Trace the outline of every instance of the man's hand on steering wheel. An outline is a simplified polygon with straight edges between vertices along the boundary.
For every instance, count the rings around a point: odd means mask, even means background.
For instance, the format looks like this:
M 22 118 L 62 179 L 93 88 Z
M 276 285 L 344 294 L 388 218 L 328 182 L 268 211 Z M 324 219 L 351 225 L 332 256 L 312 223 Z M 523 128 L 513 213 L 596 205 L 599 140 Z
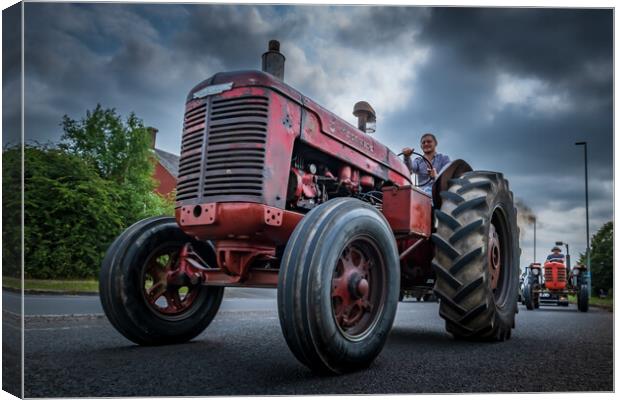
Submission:
M 406 147 L 404 149 L 403 147 L 401 154 L 407 157 L 409 157 L 414 153 L 414 149 Z
M 404 147 L 398 156 L 402 155 L 406 157 L 410 157 L 412 155 L 418 155 L 426 164 L 429 177 L 425 182 L 415 185 L 419 187 L 423 186 L 431 182 L 436 177 L 437 173 L 433 166 L 431 162 L 424 157 L 424 155 L 416 152 L 412 148 Z

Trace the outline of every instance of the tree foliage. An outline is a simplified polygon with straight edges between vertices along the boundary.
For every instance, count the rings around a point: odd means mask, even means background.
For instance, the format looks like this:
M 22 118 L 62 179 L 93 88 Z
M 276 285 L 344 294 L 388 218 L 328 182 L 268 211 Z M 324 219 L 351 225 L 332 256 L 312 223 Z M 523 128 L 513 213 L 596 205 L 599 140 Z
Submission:
M 94 110 L 86 112 L 86 116 L 78 121 L 64 115 L 62 123 L 64 134 L 59 148 L 79 157 L 91 165 L 103 179 L 116 183 L 123 203 L 121 211 L 126 225 L 150 216 L 172 213 L 172 200 L 163 198 L 153 192 L 157 182 L 152 178 L 156 159 L 150 147 L 151 136 L 141 120 L 132 113 L 124 121 L 115 109 L 104 109 L 99 103 Z
M 591 244 L 591 252 L 590 261 L 593 293 L 597 293 L 599 289 L 607 290 L 613 288 L 613 221 L 609 221 L 600 228 L 596 234 L 592 237 Z M 585 254 L 580 254 L 580 263 L 586 265 L 586 259 Z
M 148 182 L 153 170 L 153 163 L 151 162 L 150 135 L 140 119 L 131 113 L 124 122 L 114 109 L 104 109 L 99 103 L 94 110 L 86 112 L 86 117 L 77 121 L 65 115 L 61 123 L 64 133 L 60 148 L 78 156 L 94 166 L 102 178 L 147 189 L 152 185 Z
M 132 114 L 124 122 L 114 109 L 104 109 L 98 105 L 92 112 L 88 111 L 85 118 L 77 122 L 65 115 L 62 123 L 64 134 L 58 147 L 27 145 L 24 149 L 24 262 L 25 278 L 87 278 L 96 276 L 107 247 L 122 230 L 140 219 L 156 215 L 172 214 L 173 202 L 154 193 L 156 183 L 152 177 L 155 158 L 150 148 L 150 137 L 141 120 Z M 3 150 L 4 187 L 21 188 L 21 176 L 19 168 L 21 161 L 21 147 Z M 6 210 L 19 208 L 22 194 L 19 190 L 4 190 L 3 207 L 7 218 Z M 5 242 L 20 238 L 19 223 L 2 231 Z M 8 254 L 7 257 L 15 258 L 18 254 Z

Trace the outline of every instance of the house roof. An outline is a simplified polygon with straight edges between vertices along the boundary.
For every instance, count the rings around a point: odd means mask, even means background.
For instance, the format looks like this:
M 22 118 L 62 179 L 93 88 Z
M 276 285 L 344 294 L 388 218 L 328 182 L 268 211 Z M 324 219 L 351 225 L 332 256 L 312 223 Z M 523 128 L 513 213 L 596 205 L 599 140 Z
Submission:
M 176 178 L 178 177 L 178 169 L 180 156 L 155 148 L 154 151 L 157 158 L 161 165 Z

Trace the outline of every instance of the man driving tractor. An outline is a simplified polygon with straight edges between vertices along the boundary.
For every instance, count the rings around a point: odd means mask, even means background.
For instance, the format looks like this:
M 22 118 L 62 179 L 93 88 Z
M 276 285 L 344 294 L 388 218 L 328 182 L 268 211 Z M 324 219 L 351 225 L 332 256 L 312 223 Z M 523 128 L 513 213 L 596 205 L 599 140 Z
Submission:
M 561 253 L 561 249 L 559 247 L 555 246 L 551 249 L 552 253 L 547 256 L 547 261 L 564 263 L 565 261 L 565 256 Z
M 415 173 L 420 184 L 419 188 L 423 190 L 426 194 L 432 195 L 432 187 L 436 177 L 443 168 L 450 163 L 450 158 L 446 155 L 436 152 L 437 140 L 435 136 L 431 133 L 424 133 L 419 141 L 424 154 L 425 159 L 432 164 L 433 168 L 429 167 L 428 163 L 423 160 L 422 157 L 417 157 L 412 163 L 411 156 L 414 150 L 410 148 L 404 148 L 402 151 L 405 163 L 411 174 Z

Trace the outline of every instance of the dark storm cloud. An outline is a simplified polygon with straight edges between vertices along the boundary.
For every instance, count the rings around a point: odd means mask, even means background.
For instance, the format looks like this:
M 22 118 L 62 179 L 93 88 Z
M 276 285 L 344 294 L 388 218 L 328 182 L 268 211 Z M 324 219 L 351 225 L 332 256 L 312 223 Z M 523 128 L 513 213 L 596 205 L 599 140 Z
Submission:
M 29 136 L 38 140 L 55 139 L 60 135 L 58 124 L 64 113 L 77 117 L 99 102 L 125 113 L 135 111 L 150 124 L 159 126 L 161 143 L 171 150 L 177 148 L 182 109 L 182 100 L 190 88 L 213 73 L 223 70 L 257 68 L 269 39 L 277 38 L 283 43 L 283 49 L 289 48 L 287 74 L 306 93 L 325 102 L 337 98 L 324 89 L 334 87 L 328 80 L 338 81 L 338 74 L 349 77 L 358 64 L 356 59 L 328 59 L 326 63 L 317 58 L 331 46 L 355 50 L 361 63 L 365 58 L 364 43 L 387 41 L 397 46 L 396 38 L 410 31 L 396 25 L 405 21 L 416 22 L 416 30 L 422 29 L 418 21 L 430 12 L 420 8 L 407 13 L 398 8 L 374 9 L 366 7 L 310 7 L 199 5 L 45 4 L 28 3 L 27 8 L 27 84 L 26 93 L 30 95 L 29 108 L 26 114 Z M 341 93 L 347 94 L 349 87 L 340 81 Z M 351 38 L 360 38 L 359 46 L 352 46 Z M 382 48 L 389 53 L 393 47 L 384 43 Z M 338 57 L 340 52 L 334 51 L 332 57 Z
M 348 119 L 353 102 L 368 99 L 379 112 L 377 138 L 395 150 L 407 145 L 417 146 L 421 132 L 436 132 L 440 151 L 469 161 L 476 168 L 502 171 L 510 181 L 512 190 L 539 218 L 539 240 L 568 240 L 579 252 L 585 235 L 584 219 L 583 152 L 573 142 L 587 139 L 589 145 L 591 217 L 592 233 L 612 215 L 613 171 L 612 10 L 384 7 L 139 4 L 60 4 L 26 3 L 26 133 L 31 139 L 57 140 L 60 134 L 59 123 L 63 114 L 79 117 L 98 103 L 116 108 L 124 115 L 133 110 L 148 123 L 159 128 L 158 147 L 178 153 L 184 98 L 190 88 L 210 75 L 223 70 L 257 69 L 269 39 L 280 39 L 287 61 L 285 79 L 299 90 Z M 526 255 L 531 246 L 531 227 L 526 227 L 522 246 Z
M 177 113 L 182 112 L 182 100 L 192 82 L 183 80 L 197 80 L 202 74 L 188 73 L 188 60 L 175 60 L 175 50 L 166 48 L 167 33 L 158 31 L 154 22 L 163 19 L 161 12 L 165 11 L 168 21 L 178 22 L 187 15 L 180 6 L 161 5 L 144 12 L 144 6 L 115 4 L 45 4 L 27 3 L 26 8 L 26 96 L 28 104 L 26 112 L 26 128 L 28 138 L 41 141 L 56 141 L 60 135 L 59 124 L 64 113 L 77 118 L 99 103 L 107 107 L 115 107 L 124 115 L 134 110 L 148 124 L 154 124 L 160 117 L 168 132 L 179 132 L 180 122 Z
M 295 40 L 307 29 L 308 19 L 302 12 L 297 18 L 290 18 L 290 12 L 295 8 L 283 7 L 277 9 L 270 6 L 259 7 L 247 5 L 243 6 L 193 5 L 186 6 L 189 16 L 186 27 L 175 35 L 173 44 L 181 52 L 197 60 L 216 58 L 227 68 L 238 69 L 246 69 L 250 66 L 254 65 L 266 48 L 267 41 L 277 36 L 281 40 Z
M 463 64 L 467 64 L 472 68 L 507 69 L 523 74 L 534 73 L 549 80 L 569 83 L 582 72 L 586 63 L 604 63 L 610 68 L 612 50 L 613 16 L 610 10 L 532 9 L 523 8 L 519 9 L 438 8 L 433 10 L 433 17 L 425 27 L 422 37 L 434 45 L 451 47 L 459 52 Z
M 412 7 L 402 7 L 386 6 L 384 7 L 377 7 L 370 12 L 364 13 L 354 20 L 354 23 L 345 27 L 339 27 L 335 38 L 342 44 L 349 47 L 359 49 L 366 52 L 371 55 L 376 52 L 381 52 L 385 47 L 389 48 L 389 43 L 401 35 L 409 33 L 404 27 L 413 28 L 413 31 L 417 33 L 421 30 L 431 14 L 430 8 Z
M 417 145 L 420 133 L 430 131 L 437 133 L 441 150 L 455 158 L 465 158 L 476 168 L 502 171 L 510 181 L 512 190 L 539 216 L 539 241 L 566 240 L 582 252 L 585 245 L 585 201 L 583 148 L 575 146 L 573 142 L 587 140 L 589 147 L 589 184 L 591 233 L 613 217 L 613 136 L 612 48 L 613 18 L 610 10 L 478 9 L 434 9 L 418 40 L 432 48 L 431 60 L 418 71 L 417 91 L 406 109 L 383 122 L 388 131 L 405 133 L 387 138 L 395 149 L 405 145 Z M 530 258 L 532 247 L 532 227 L 527 225 L 522 247 L 525 255 Z
M 3 146 L 18 144 L 21 140 L 21 97 L 19 94 L 21 91 L 21 34 L 22 30 L 20 9 L 22 5 L 18 4 L 3 11 L 2 44 L 3 50 L 2 71 L 3 91 L 3 119 L 2 123 L 3 137 Z

